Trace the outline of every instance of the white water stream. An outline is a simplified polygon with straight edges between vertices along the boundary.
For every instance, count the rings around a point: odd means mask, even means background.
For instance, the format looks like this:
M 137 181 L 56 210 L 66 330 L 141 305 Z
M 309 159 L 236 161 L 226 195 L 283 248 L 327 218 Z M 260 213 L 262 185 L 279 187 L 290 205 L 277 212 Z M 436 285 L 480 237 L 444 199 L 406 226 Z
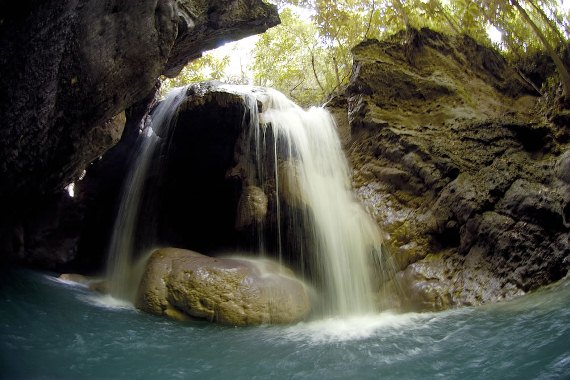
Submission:
M 151 124 L 139 136 L 137 148 L 134 155 L 129 173 L 123 186 L 121 204 L 115 222 L 108 255 L 107 276 L 109 283 L 109 290 L 112 296 L 116 298 L 130 301 L 134 299 L 137 290 L 132 278 L 134 274 L 133 267 L 136 222 L 139 215 L 145 180 L 147 176 L 152 157 L 161 139 L 158 135 L 168 136 L 168 129 L 171 125 L 177 109 L 185 97 L 186 86 L 172 90 L 153 112 Z
M 272 155 L 273 170 L 259 169 L 264 165 L 257 164 L 259 187 L 264 188 L 264 182 L 274 179 L 275 183 L 275 198 L 278 227 L 278 238 L 282 244 L 284 228 L 290 229 L 293 239 L 305 236 L 312 276 L 322 285 L 323 306 L 325 314 L 340 315 L 354 315 L 374 312 L 372 280 L 373 253 L 378 251 L 381 243 L 381 234 L 376 225 L 356 200 L 351 189 L 349 167 L 340 143 L 333 118 L 329 112 L 322 108 L 302 109 L 281 93 L 271 89 L 256 90 L 241 88 L 245 97 L 252 97 L 257 101 L 247 101 L 248 105 L 262 102 L 262 112 L 255 117 L 257 107 L 253 107 L 250 128 L 256 131 L 248 135 L 255 140 L 255 156 L 260 160 Z M 284 226 L 282 213 L 286 207 L 301 211 L 302 217 L 290 221 L 291 225 Z M 293 244 L 299 248 L 303 243 Z M 266 137 L 268 133 L 272 134 L 271 138 Z
M 297 254 L 305 256 L 310 265 L 309 275 L 319 289 L 325 315 L 356 315 L 374 312 L 371 275 L 374 252 L 379 252 L 381 234 L 375 224 L 355 199 L 351 189 L 349 168 L 340 143 L 332 116 L 321 107 L 304 110 L 275 90 L 223 85 L 222 89 L 243 95 L 249 114 L 249 124 L 244 126 L 244 134 L 249 140 L 247 145 L 255 151 L 247 153 L 256 160 L 251 177 L 256 179 L 256 185 L 274 197 L 273 203 L 277 224 L 277 244 L 280 258 L 285 244 L 291 244 L 295 247 L 306 247 Z M 177 108 L 184 99 L 184 89 L 176 89 L 160 104 L 153 114 L 151 127 L 144 140 L 125 186 L 123 198 L 116 223 L 110 251 L 109 271 L 112 295 L 129 300 L 137 290 L 131 285 L 134 227 L 139 213 L 141 197 L 150 159 L 159 140 L 154 132 L 170 124 Z M 305 239 L 301 242 L 284 242 L 286 229 L 288 239 Z M 286 219 L 282 216 L 296 213 L 302 215 L 294 219 Z M 258 112 L 258 103 L 262 103 L 262 113 Z M 273 191 L 267 190 L 269 183 L 273 183 Z

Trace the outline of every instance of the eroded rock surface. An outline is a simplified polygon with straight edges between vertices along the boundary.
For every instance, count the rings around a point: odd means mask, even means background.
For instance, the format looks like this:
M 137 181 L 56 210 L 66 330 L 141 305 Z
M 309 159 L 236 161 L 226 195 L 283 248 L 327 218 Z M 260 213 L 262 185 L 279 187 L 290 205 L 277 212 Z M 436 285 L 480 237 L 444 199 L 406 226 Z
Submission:
M 388 287 L 403 290 L 405 307 L 424 309 L 441 309 L 462 305 L 473 305 L 510 298 L 562 278 L 570 267 L 568 159 L 570 124 L 542 117 L 535 94 L 498 54 L 479 45 L 466 36 L 450 37 L 426 30 L 396 36 L 390 41 L 366 41 L 354 48 L 354 69 L 350 84 L 344 93 L 330 103 L 345 129 L 349 128 L 346 145 L 354 171 L 354 182 L 357 192 L 388 236 L 388 244 L 399 273 Z
M 204 51 L 230 40 L 261 32 L 279 22 L 275 8 L 257 0 L 220 0 L 207 2 L 183 0 L 127 1 L 107 1 L 77 0 L 73 1 L 21 2 L 14 10 L 3 9 L 0 27 L 0 68 L 3 74 L 0 80 L 0 142 L 0 197 L 60 189 L 83 170 L 87 164 L 117 142 L 122 130 L 118 126 L 121 112 L 146 96 L 162 73 L 175 74 L 191 59 L 196 58 Z
M 267 260 L 254 260 L 243 258 L 218 258 L 208 257 L 192 251 L 172 248 L 164 248 L 154 252 L 149 260 L 139 288 L 136 305 L 139 309 L 153 314 L 164 315 L 177 319 L 193 318 L 202 319 L 223 324 L 241 326 L 271 323 L 275 324 L 292 323 L 302 320 L 310 312 L 310 303 L 305 285 L 294 277 L 292 272 L 275 262 Z

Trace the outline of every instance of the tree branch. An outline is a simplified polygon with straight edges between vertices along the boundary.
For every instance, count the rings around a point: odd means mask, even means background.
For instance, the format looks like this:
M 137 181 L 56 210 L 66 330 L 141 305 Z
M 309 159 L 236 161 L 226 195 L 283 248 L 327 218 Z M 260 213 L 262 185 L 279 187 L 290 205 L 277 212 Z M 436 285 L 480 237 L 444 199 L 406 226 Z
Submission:
M 326 95 L 325 90 L 319 79 L 316 71 L 315 62 L 315 57 L 313 52 L 311 49 L 311 60 L 312 70 L 317 83 L 323 93 L 323 95 Z
M 533 21 L 525 10 L 517 0 L 510 0 L 512 5 L 518 10 L 522 17 L 532 29 L 542 43 L 545 49 L 552 59 L 560 76 L 561 81 L 563 88 L 564 99 L 566 107 L 570 102 L 570 74 L 562 61 L 543 33 Z
M 370 13 L 370 14 L 366 31 L 364 35 L 364 39 L 368 39 L 368 34 L 370 30 L 372 20 L 375 10 L 375 0 L 372 0 L 372 9 Z

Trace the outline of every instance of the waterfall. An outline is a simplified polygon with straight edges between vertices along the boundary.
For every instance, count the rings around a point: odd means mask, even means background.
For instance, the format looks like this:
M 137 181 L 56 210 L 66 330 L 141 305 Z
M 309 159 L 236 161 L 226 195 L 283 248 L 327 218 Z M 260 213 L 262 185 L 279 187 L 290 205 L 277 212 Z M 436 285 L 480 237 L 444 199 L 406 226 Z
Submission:
M 184 99 L 186 87 L 180 87 L 171 91 L 164 100 L 160 102 L 152 114 L 150 125 L 145 128 L 137 140 L 137 147 L 132 158 L 132 163 L 127 177 L 123 185 L 121 201 L 115 222 L 108 253 L 107 277 L 109 281 L 109 290 L 112 296 L 130 301 L 134 299 L 137 285 L 133 285 L 133 268 L 135 229 L 136 223 L 139 215 L 144 188 L 144 183 L 148 173 L 152 157 L 164 136 L 168 136 L 168 129 L 173 123 L 173 119 L 179 106 Z
M 246 145 L 253 149 L 254 164 L 247 166 L 257 171 L 249 177 L 257 179 L 257 186 L 270 193 L 269 185 L 272 181 L 277 225 L 278 255 L 282 257 L 283 245 L 287 244 L 298 250 L 297 255 L 307 255 L 306 261 L 310 262 L 308 272 L 321 289 L 324 313 L 339 315 L 361 314 L 374 311 L 372 296 L 371 273 L 373 265 L 373 253 L 378 251 L 381 244 L 381 234 L 374 222 L 355 199 L 351 187 L 349 166 L 343 152 L 334 121 L 329 112 L 322 108 L 304 110 L 279 92 L 271 89 L 256 90 L 237 88 L 242 91 L 250 108 L 249 140 Z M 257 102 L 262 104 L 262 112 L 258 114 Z M 236 86 L 227 86 L 227 90 L 236 90 Z M 288 231 L 285 243 L 284 230 Z
M 266 231 L 271 222 L 274 241 L 268 242 L 269 237 L 259 233 L 257 252 L 262 255 L 269 246 L 281 260 L 291 259 L 291 250 L 301 264 L 301 272 L 314 283 L 319 293 L 322 312 L 327 315 L 352 315 L 374 312 L 373 289 L 371 278 L 374 254 L 379 251 L 381 240 L 378 228 L 354 197 L 351 187 L 349 167 L 340 143 L 332 116 L 322 108 L 302 109 L 276 90 L 239 86 L 221 85 L 217 88 L 243 96 L 245 108 L 240 151 L 248 162 L 242 167 L 248 167 L 243 191 L 254 189 L 248 196 L 260 200 L 256 207 L 265 208 L 257 216 L 258 229 Z M 153 112 L 150 127 L 141 135 L 136 157 L 124 186 L 122 201 L 116 221 L 109 254 L 109 274 L 111 294 L 117 298 L 132 299 L 137 287 L 134 283 L 133 252 L 136 222 L 142 209 L 143 188 L 154 153 L 163 139 L 158 136 L 170 137 L 168 130 L 187 92 L 184 87 L 170 93 Z M 290 257 L 284 257 L 286 251 Z

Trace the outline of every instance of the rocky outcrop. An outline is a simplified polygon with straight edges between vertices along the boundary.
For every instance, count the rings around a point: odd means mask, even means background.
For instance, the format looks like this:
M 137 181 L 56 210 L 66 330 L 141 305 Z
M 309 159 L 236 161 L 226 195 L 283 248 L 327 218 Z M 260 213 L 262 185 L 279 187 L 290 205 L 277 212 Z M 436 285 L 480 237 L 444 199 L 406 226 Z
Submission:
M 175 75 L 187 61 L 200 55 L 203 50 L 215 47 L 230 40 L 261 32 L 279 22 L 276 8 L 259 0 L 219 0 L 206 2 L 189 0 L 112 1 L 78 0 L 61 2 L 57 0 L 41 1 L 26 0 L 13 4 L 0 5 L 0 131 L 0 205 L 6 214 L 24 214 L 30 200 L 59 191 L 67 184 L 78 178 L 87 165 L 116 143 L 121 135 L 125 120 L 124 111 L 151 93 L 160 74 Z M 0 224 L 10 231 L 10 216 Z M 2 242 L 1 246 L 9 246 L 10 242 Z M 15 234 L 11 231 L 3 236 Z
M 178 18 L 178 31 L 176 40 L 170 52 L 164 71 L 164 75 L 171 76 L 176 76 L 189 60 L 201 57 L 201 52 L 215 48 L 232 40 L 237 40 L 254 34 L 261 33 L 270 27 L 277 25 L 279 22 L 276 7 L 260 0 L 219 0 L 213 1 L 177 0 Z
M 70 2 L 50 1 L 39 4 L 31 1 L 20 2 L 17 9 L 5 12 L 0 29 L 0 67 L 3 73 L 0 83 L 0 115 L 2 120 L 0 157 L 2 182 L 0 188 L 0 197 L 37 191 L 38 186 L 45 191 L 60 188 L 81 172 L 86 165 L 115 143 L 120 135 L 116 133 L 118 123 L 106 123 L 149 93 L 159 75 L 177 73 L 189 59 L 198 57 L 202 51 L 230 40 L 261 32 L 278 23 L 276 9 L 260 1 L 246 0 L 221 0 L 212 2 L 160 0 L 150 1 L 77 1 Z
M 310 311 L 309 297 L 305 285 L 294 277 L 292 272 L 276 263 L 268 260 L 255 260 L 243 258 L 212 258 L 190 251 L 171 248 L 164 248 L 154 252 L 147 263 L 146 270 L 141 281 L 136 302 L 137 308 L 153 314 L 164 315 L 177 319 L 197 318 L 228 325 L 243 326 L 247 325 L 292 323 L 302 320 Z
M 570 269 L 569 191 L 567 169 L 570 129 L 564 118 L 550 121 L 541 115 L 533 88 L 527 85 L 496 52 L 479 45 L 467 36 L 449 37 L 427 30 L 399 34 L 389 41 L 368 40 L 355 47 L 353 76 L 346 91 L 330 103 L 348 131 L 346 146 L 354 169 L 354 182 L 357 192 L 388 236 L 387 240 L 392 259 L 398 273 L 386 287 L 404 292 L 403 308 L 440 309 L 462 305 L 473 305 L 510 298 L 562 278 Z

